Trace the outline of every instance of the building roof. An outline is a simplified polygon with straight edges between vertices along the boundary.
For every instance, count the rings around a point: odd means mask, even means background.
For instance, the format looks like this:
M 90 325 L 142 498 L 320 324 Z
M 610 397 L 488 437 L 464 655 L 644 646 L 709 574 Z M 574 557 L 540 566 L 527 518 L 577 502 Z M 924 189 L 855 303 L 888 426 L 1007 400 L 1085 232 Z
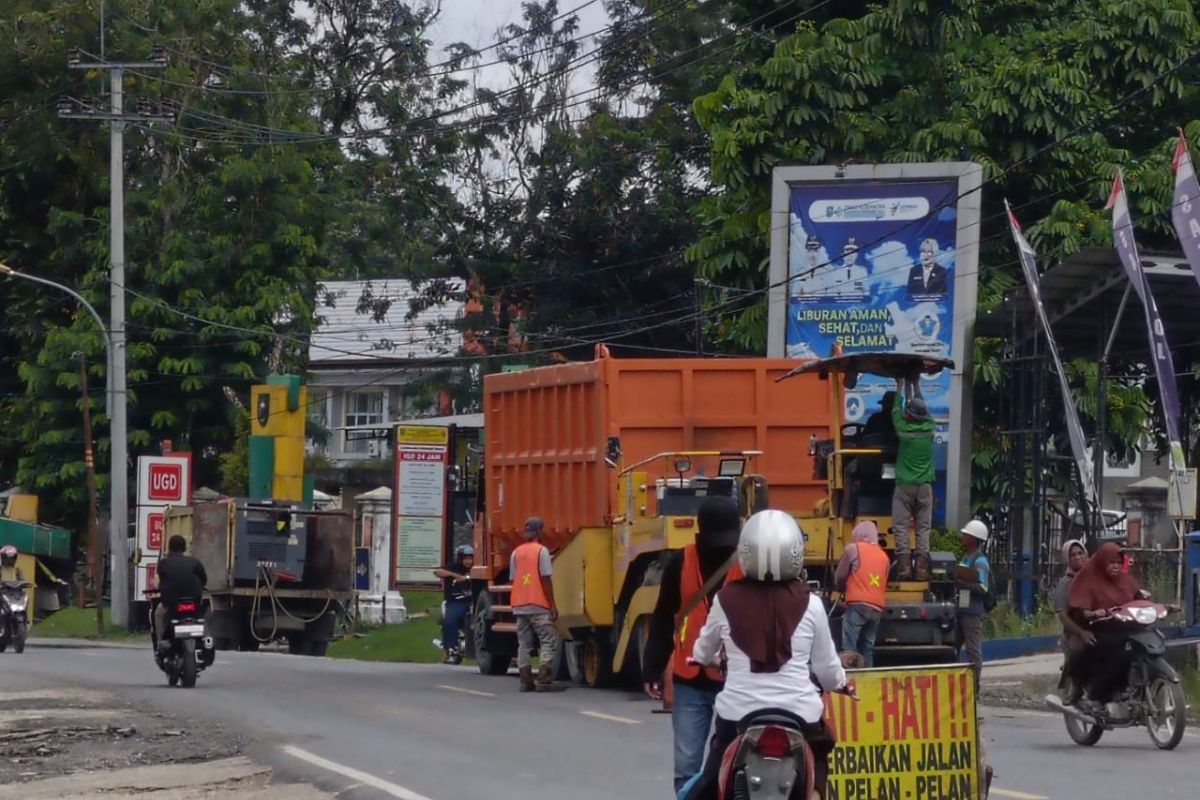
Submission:
M 1156 476 L 1151 476 L 1128 485 L 1118 492 L 1122 494 L 1145 492 L 1158 492 L 1165 493 L 1169 491 L 1169 483 L 1165 480 Z
M 1063 358 L 1096 358 L 1103 352 L 1126 290 L 1130 284 L 1112 247 L 1086 247 L 1040 275 L 1040 293 Z M 1160 254 L 1143 251 L 1140 255 L 1171 346 L 1174 352 L 1195 350 L 1200 343 L 1200 287 L 1182 254 Z M 1028 292 L 1023 283 L 1009 293 L 1001 307 L 979 316 L 975 335 L 1025 340 L 1041 333 Z M 1112 352 L 1113 358 L 1139 360 L 1148 354 L 1146 322 L 1142 305 L 1135 293 L 1129 297 L 1116 329 Z M 1187 363 L 1176 355 L 1177 367 Z
M 331 281 L 318 285 L 315 309 L 317 324 L 311 339 L 309 357 L 311 365 L 378 363 L 382 366 L 404 360 L 432 360 L 456 356 L 462 344 L 462 334 L 453 323 L 462 316 L 464 303 L 456 299 L 412 314 L 412 301 L 421 294 L 408 279 L 391 278 L 360 281 Z M 461 292 L 464 287 L 462 281 L 452 280 L 451 291 Z

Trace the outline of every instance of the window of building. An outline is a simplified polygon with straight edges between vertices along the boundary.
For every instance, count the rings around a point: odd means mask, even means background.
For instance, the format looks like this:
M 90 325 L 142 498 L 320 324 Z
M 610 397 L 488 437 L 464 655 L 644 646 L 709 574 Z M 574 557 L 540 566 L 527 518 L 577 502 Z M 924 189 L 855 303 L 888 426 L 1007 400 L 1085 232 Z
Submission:
M 369 426 L 384 427 L 384 392 L 360 392 L 348 393 L 344 399 L 344 442 L 343 453 L 368 455 L 370 451 L 370 432 L 356 429 Z

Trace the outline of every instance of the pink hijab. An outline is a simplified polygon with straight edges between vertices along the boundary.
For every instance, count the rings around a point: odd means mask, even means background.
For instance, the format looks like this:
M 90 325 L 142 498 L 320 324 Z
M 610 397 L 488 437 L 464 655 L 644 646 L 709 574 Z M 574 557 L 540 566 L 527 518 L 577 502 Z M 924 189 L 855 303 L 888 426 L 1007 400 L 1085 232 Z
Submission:
M 852 543 L 864 543 L 878 545 L 879 541 L 878 529 L 875 523 L 869 520 L 864 520 L 856 525 L 852 531 Z

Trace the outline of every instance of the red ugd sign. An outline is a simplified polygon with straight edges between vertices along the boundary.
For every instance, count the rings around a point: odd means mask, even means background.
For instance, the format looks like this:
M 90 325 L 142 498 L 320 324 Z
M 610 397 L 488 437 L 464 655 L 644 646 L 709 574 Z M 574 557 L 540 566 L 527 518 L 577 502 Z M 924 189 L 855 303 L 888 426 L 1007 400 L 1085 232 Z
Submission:
M 177 464 L 151 464 L 149 471 L 149 487 L 148 496 L 151 500 L 164 502 L 181 501 L 183 497 L 182 487 L 183 485 L 182 466 Z
M 144 506 L 185 505 L 190 499 L 190 461 L 188 457 L 168 456 L 166 457 L 139 457 L 138 484 L 138 505 Z

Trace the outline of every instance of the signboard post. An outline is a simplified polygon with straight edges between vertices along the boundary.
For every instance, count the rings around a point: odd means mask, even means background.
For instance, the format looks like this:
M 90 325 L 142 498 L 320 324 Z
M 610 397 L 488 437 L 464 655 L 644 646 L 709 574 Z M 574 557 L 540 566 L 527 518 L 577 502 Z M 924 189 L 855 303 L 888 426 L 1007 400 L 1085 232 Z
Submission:
M 165 507 L 190 505 L 191 499 L 191 458 L 189 453 L 158 457 L 143 456 L 138 459 L 136 534 L 135 548 L 141 555 L 135 570 L 135 602 L 143 601 L 146 590 L 154 585 L 154 571 L 161 552 L 167 543 L 163 541 Z
M 900 352 L 947 357 L 956 361 L 954 370 L 921 380 L 921 389 L 936 422 L 935 522 L 965 518 L 969 511 L 971 406 L 970 375 L 973 322 L 976 311 L 981 167 L 972 163 L 781 167 L 774 170 L 767 356 L 809 359 L 829 357 L 837 347 L 842 352 Z M 866 376 L 845 396 L 844 421 L 861 422 L 877 408 L 885 391 L 896 388 L 878 377 Z
M 985 767 L 979 741 L 974 678 L 969 665 L 856 671 L 854 675 L 860 700 L 856 702 L 843 694 L 826 696 L 826 720 L 834 730 L 838 742 L 831 755 L 827 800 L 863 800 L 867 798 L 910 798 L 914 800 L 974 800 L 980 796 L 980 779 Z
M 396 429 L 393 550 L 393 584 L 432 584 L 438 582 L 432 572 L 444 563 L 444 537 L 447 508 L 447 475 L 449 431 L 446 427 L 403 425 Z

